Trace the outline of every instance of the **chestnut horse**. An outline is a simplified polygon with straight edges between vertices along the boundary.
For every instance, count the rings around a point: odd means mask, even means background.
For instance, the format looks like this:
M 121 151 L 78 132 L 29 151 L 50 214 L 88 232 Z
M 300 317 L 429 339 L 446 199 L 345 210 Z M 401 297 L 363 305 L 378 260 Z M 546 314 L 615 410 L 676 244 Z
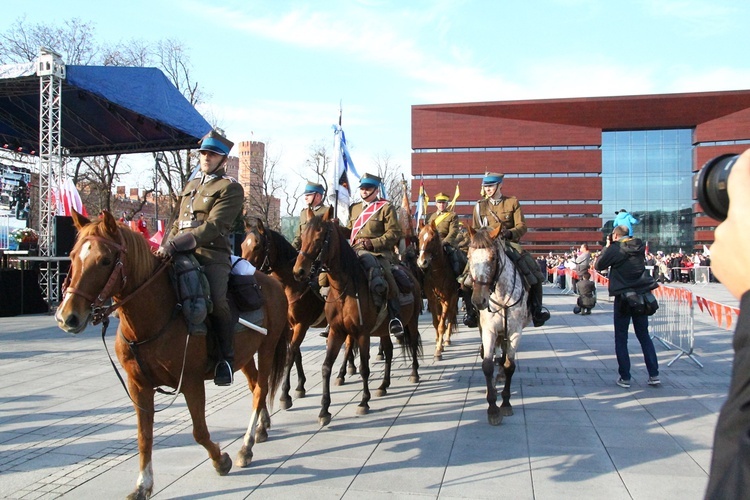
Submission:
M 498 237 L 503 227 L 499 226 L 493 230 L 482 229 L 476 232 L 469 228 L 471 239 L 468 255 L 470 275 L 473 281 L 472 302 L 479 311 L 479 326 L 482 343 L 482 369 L 486 379 L 488 408 L 488 420 L 491 425 L 499 425 L 502 421 L 502 417 L 514 414 L 510 402 L 512 376 L 515 371 L 515 357 L 524 328 L 530 321 L 527 304 L 528 294 L 522 276 L 506 253 L 504 240 Z M 501 394 L 502 402 L 500 409 L 496 406 L 497 396 L 494 377 L 495 353 L 498 345 L 502 351 L 500 361 L 503 368 L 505 381 Z
M 351 248 L 342 228 L 336 220 L 332 220 L 330 210 L 322 217 L 315 217 L 310 213 L 311 219 L 301 235 L 302 242 L 301 249 L 294 268 L 295 277 L 300 280 L 308 279 L 313 262 L 319 263 L 328 273 L 330 292 L 325 303 L 325 313 L 330 329 L 327 341 L 326 354 L 322 368 L 323 386 L 322 406 L 319 415 L 319 423 L 324 426 L 330 423 L 330 381 L 332 369 L 341 346 L 348 336 L 356 343 L 360 356 L 360 372 L 363 383 L 362 399 L 356 413 L 362 415 L 368 413 L 370 400 L 369 377 L 370 337 L 381 337 L 385 358 L 384 380 L 376 392 L 377 396 L 385 395 L 390 384 L 393 347 L 388 331 L 388 320 L 376 306 L 371 296 L 367 278 L 355 251 Z M 412 357 L 412 370 L 409 381 L 413 383 L 419 382 L 418 367 L 418 357 L 421 353 L 421 341 L 418 329 L 418 319 L 421 312 L 421 289 L 415 278 L 410 275 L 412 302 L 401 307 L 401 316 L 404 326 L 404 343 L 406 350 Z
M 128 376 L 128 388 L 137 416 L 140 471 L 135 490 L 129 498 L 149 498 L 153 489 L 152 454 L 154 414 L 154 393 L 160 385 L 177 388 L 184 396 L 191 415 L 195 440 L 207 450 L 217 472 L 224 476 L 232 468 L 232 461 L 210 437 L 205 418 L 205 381 L 213 377 L 213 365 L 206 336 L 189 336 L 186 322 L 182 319 L 174 288 L 163 263 L 153 254 L 143 236 L 116 222 L 107 211 L 94 222 L 74 212 L 73 219 L 79 234 L 72 252 L 68 287 L 55 315 L 59 327 L 65 331 L 76 334 L 84 330 L 90 321 L 108 323 L 108 315 L 118 308 L 119 326 L 115 342 L 116 355 Z M 246 329 L 234 335 L 235 367 L 243 370 L 253 394 L 253 412 L 236 463 L 240 468 L 250 464 L 254 440 L 265 441 L 270 423 L 266 402 L 268 394 L 272 398 L 282 379 L 288 354 L 289 330 L 286 313 L 287 301 L 282 287 L 275 279 L 258 273 L 257 278 L 264 297 L 262 326 L 268 330 L 266 335 Z M 103 303 L 113 298 L 113 305 L 108 308 Z M 258 357 L 257 368 L 252 358 L 256 353 Z
M 417 264 L 424 272 L 423 288 L 428 302 L 428 308 L 431 313 L 436 334 L 436 343 L 434 359 L 441 360 L 444 346 L 449 346 L 451 341 L 451 335 L 456 328 L 457 320 L 459 292 L 460 288 L 436 226 L 432 221 L 421 228 L 417 239 L 419 252 L 417 260 Z

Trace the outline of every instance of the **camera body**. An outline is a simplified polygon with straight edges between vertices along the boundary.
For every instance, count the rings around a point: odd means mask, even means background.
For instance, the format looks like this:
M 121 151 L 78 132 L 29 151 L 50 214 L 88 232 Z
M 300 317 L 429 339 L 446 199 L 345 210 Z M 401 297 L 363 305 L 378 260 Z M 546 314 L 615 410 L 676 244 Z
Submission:
M 726 219 L 729 206 L 729 199 L 727 189 L 729 175 L 739 156 L 738 154 L 724 154 L 710 160 L 693 176 L 693 197 L 697 199 L 705 214 L 721 222 Z

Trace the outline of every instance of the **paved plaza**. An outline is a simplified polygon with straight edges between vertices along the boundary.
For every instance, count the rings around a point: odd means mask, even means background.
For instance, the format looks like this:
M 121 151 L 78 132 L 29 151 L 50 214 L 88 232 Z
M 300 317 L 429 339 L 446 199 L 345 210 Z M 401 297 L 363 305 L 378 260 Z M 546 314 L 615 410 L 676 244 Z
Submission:
M 332 424 L 320 429 L 317 420 L 321 394 L 320 371 L 325 345 L 314 329 L 302 345 L 308 393 L 287 412 L 274 407 L 269 441 L 255 445 L 252 465 L 219 478 L 202 448 L 193 441 L 189 415 L 182 399 L 156 416 L 154 462 L 155 498 L 468 499 L 508 497 L 518 499 L 702 499 L 707 481 L 714 427 L 728 388 L 732 359 L 731 332 L 719 327 L 704 313 L 695 308 L 695 353 L 704 367 L 683 356 L 668 368 L 667 363 L 677 355 L 657 343 L 662 387 L 651 387 L 635 335 L 630 336 L 633 384 L 629 390 L 615 386 L 617 374 L 613 340 L 612 305 L 600 287 L 600 303 L 588 317 L 572 314 L 575 297 L 548 286 L 544 295 L 553 317 L 543 328 L 527 328 L 521 342 L 512 396 L 515 413 L 495 428 L 487 423 L 485 393 L 477 331 L 462 327 L 440 361 L 433 361 L 434 335 L 427 313 L 420 324 L 425 351 L 418 385 L 408 383 L 408 367 L 399 352 L 389 395 L 372 399 L 370 415 L 355 416 L 362 383 L 356 375 L 332 390 Z M 133 490 L 139 472 L 133 409 L 107 359 L 97 326 L 75 337 L 58 330 L 50 314 L 0 318 L 0 496 L 4 498 L 122 498 Z M 227 389 L 207 384 L 207 414 L 212 437 L 234 458 L 249 420 L 250 398 L 243 378 Z M 729 305 L 738 305 L 719 284 L 691 288 L 698 294 Z M 370 387 L 376 387 L 382 377 L 382 362 L 374 361 Z M 116 319 L 109 329 L 108 345 L 112 350 Z M 158 396 L 157 407 L 172 399 Z

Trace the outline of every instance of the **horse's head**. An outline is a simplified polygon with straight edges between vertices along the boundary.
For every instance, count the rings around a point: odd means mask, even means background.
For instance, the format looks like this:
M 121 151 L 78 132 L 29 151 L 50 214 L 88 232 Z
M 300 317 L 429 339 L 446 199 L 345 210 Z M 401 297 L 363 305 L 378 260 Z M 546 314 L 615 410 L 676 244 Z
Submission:
M 427 269 L 429 266 L 433 258 L 443 251 L 440 236 L 434 221 L 429 224 L 422 226 L 419 232 L 418 239 L 418 244 L 419 252 L 417 260 L 417 265 L 422 269 Z
M 335 222 L 331 220 L 332 214 L 332 208 L 330 207 L 322 217 L 314 216 L 312 210 L 308 208 L 307 218 L 309 222 L 301 234 L 301 247 L 293 269 L 293 274 L 298 281 L 302 281 L 310 276 L 311 270 L 314 262 L 325 263 L 330 253 L 330 240 Z
M 70 333 L 78 333 L 82 331 L 95 314 L 103 309 L 103 305 L 107 300 L 124 292 L 129 284 L 128 279 L 135 283 L 146 280 L 153 266 L 145 267 L 129 276 L 130 270 L 126 265 L 127 259 L 134 260 L 142 256 L 149 255 L 155 261 L 144 238 L 122 225 L 118 224 L 110 213 L 105 211 L 98 220 L 92 221 L 74 211 L 73 220 L 78 232 L 77 241 L 70 254 L 71 262 L 63 298 L 55 313 L 55 318 L 60 328 Z
M 250 262 L 257 268 L 262 269 L 268 264 L 269 254 L 268 247 L 270 239 L 268 237 L 265 227 L 259 218 L 256 224 L 246 224 L 246 236 L 241 246 L 242 250 L 242 257 Z
M 502 228 L 498 227 L 490 231 L 484 229 L 476 231 L 469 227 L 469 233 L 471 238 L 468 253 L 468 267 L 473 282 L 472 299 L 474 306 L 481 310 L 488 308 L 489 300 L 496 277 L 498 266 L 498 252 L 502 251 L 502 241 L 497 241 Z

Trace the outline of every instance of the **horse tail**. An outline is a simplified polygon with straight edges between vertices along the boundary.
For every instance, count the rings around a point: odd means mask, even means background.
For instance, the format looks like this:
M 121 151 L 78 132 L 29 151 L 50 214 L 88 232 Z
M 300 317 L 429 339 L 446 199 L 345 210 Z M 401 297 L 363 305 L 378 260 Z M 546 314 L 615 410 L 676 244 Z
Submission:
M 291 351 L 290 347 L 292 334 L 291 328 L 287 322 L 284 327 L 284 334 L 278 340 L 274 352 L 274 356 L 268 381 L 269 391 L 268 401 L 273 403 L 277 391 L 285 377 L 286 367 L 291 355 Z

